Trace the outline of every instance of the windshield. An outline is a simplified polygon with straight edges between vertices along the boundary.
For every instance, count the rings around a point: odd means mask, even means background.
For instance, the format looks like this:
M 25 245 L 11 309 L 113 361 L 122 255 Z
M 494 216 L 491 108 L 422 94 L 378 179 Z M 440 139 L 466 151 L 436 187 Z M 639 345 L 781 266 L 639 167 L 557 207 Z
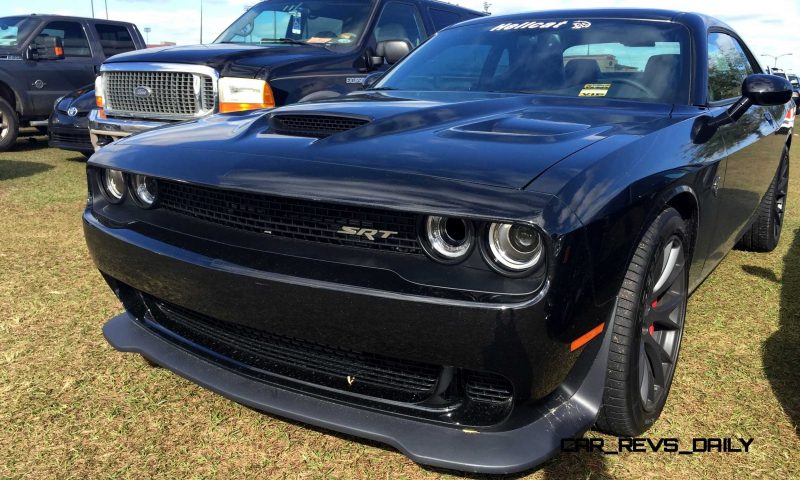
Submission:
M 18 16 L 20 17 L 6 17 L 0 18 L 0 48 L 15 47 L 21 44 L 34 28 L 38 24 L 38 20 L 32 19 L 28 17 Z
M 688 103 L 689 89 L 689 43 L 687 29 L 673 23 L 609 19 L 596 20 L 554 19 L 539 20 L 532 18 L 526 21 L 482 23 L 444 30 L 416 50 L 387 74 L 374 88 L 433 91 L 466 91 L 532 93 L 553 95 L 614 98 L 667 103 Z
M 214 43 L 233 43 L 256 44 L 283 43 L 300 43 L 334 45 L 352 45 L 356 43 L 364 31 L 372 6 L 371 2 L 363 0 L 322 0 L 302 2 L 280 1 L 269 1 L 258 4 L 237 20 L 216 39 Z
M 796 89 L 796 88 L 800 87 L 800 80 L 797 75 L 789 74 L 788 77 L 792 85 L 792 87 Z

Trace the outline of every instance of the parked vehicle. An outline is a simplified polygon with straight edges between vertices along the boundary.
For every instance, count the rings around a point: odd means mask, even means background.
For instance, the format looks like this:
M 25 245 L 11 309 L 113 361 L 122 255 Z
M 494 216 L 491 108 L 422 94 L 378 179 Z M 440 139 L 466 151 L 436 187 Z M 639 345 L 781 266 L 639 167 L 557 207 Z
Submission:
M 362 92 L 339 99 L 209 117 L 140 134 L 104 147 L 88 161 L 91 196 L 83 217 L 86 240 L 94 261 L 126 310 L 104 326 L 105 337 L 117 350 L 133 352 L 245 405 L 322 427 L 389 443 L 419 463 L 462 470 L 505 473 L 531 468 L 559 451 L 562 440 L 579 436 L 593 425 L 616 436 L 639 436 L 660 417 L 673 379 L 685 323 L 687 298 L 732 247 L 769 252 L 778 244 L 786 205 L 791 131 L 780 123 L 791 110 L 789 81 L 763 73 L 749 49 L 729 26 L 708 16 L 660 10 L 564 10 L 477 19 L 444 29 Z
M 90 115 L 92 142 L 98 148 L 120 137 L 173 122 L 203 117 L 213 113 L 274 107 L 291 103 L 337 97 L 360 88 L 364 78 L 369 72 L 382 71 L 441 28 L 463 20 L 479 17 L 481 13 L 434 0 L 315 0 L 307 1 L 271 0 L 255 5 L 223 32 L 212 44 L 151 49 L 116 57 L 103 65 L 102 74 L 97 81 L 98 103 L 104 107 Z
M 48 122 L 49 146 L 79 152 L 88 158 L 94 151 L 89 136 L 88 114 L 95 106 L 95 99 L 94 84 L 90 84 L 67 95 L 57 100 Z
M 795 74 L 788 74 L 787 78 L 790 82 L 793 90 L 793 99 L 796 105 L 796 112 L 794 113 L 800 114 L 800 78 Z
M 108 56 L 138 48 L 144 48 L 144 41 L 135 25 L 129 23 L 88 18 L 51 15 L 25 15 L 0 18 L 0 151 L 7 150 L 15 144 L 20 127 L 33 126 L 42 129 L 46 127 L 56 99 L 94 81 L 99 67 Z

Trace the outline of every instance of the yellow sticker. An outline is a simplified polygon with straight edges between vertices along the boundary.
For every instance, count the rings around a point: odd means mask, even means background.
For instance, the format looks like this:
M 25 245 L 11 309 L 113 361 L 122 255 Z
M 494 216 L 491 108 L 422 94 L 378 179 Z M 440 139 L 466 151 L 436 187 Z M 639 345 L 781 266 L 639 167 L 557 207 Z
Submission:
M 586 84 L 580 92 L 578 96 L 586 96 L 597 97 L 606 96 L 607 93 L 611 86 L 611 84 Z

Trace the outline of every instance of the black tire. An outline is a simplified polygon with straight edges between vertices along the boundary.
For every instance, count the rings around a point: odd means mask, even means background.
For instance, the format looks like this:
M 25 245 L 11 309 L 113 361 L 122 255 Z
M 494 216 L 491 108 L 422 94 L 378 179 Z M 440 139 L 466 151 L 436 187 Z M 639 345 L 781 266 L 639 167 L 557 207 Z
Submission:
M 19 123 L 16 111 L 14 109 L 5 99 L 0 98 L 0 152 L 9 150 L 15 145 L 19 131 Z
M 737 249 L 756 252 L 769 252 L 775 249 L 779 242 L 781 235 L 788 191 L 789 173 L 789 148 L 784 147 L 778 170 L 766 194 L 759 205 L 754 222 L 735 246 Z
M 598 429 L 619 436 L 638 436 L 650 427 L 660 415 L 667 398 L 677 362 L 683 330 L 688 296 L 689 237 L 686 222 L 674 208 L 667 208 L 652 222 L 638 245 L 618 295 L 608 362 L 603 400 L 596 425 Z

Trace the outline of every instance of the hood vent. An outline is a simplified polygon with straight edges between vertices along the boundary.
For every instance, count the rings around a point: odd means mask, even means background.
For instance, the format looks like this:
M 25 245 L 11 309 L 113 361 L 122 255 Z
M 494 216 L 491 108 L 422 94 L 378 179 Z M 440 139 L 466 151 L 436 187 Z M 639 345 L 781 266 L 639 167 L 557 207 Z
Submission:
M 273 132 L 281 135 L 285 135 L 305 137 L 324 138 L 334 134 L 350 130 L 369 123 L 368 119 L 356 117 L 335 116 L 331 115 L 289 114 L 279 114 L 271 117 L 270 122 L 271 128 Z

